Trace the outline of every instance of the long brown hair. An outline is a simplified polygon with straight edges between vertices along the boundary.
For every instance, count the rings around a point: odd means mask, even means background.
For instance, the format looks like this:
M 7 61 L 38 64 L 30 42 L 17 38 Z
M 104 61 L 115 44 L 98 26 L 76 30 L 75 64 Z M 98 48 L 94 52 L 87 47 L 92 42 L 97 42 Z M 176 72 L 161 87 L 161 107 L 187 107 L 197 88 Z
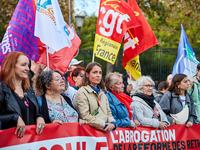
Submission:
M 99 63 L 95 62 L 92 62 L 90 63 L 86 66 L 85 73 L 83 77 L 83 86 L 91 85 L 90 84 L 90 82 L 88 77 L 86 77 L 86 73 L 88 73 L 89 74 L 91 70 L 92 70 L 94 66 L 97 66 L 101 68 L 101 69 L 103 73 L 103 68 Z M 100 88 L 103 89 L 104 89 L 105 86 L 104 85 L 103 78 L 101 78 L 101 80 L 99 84 Z
M 10 52 L 5 58 L 1 68 L 0 77 L 0 81 L 4 81 L 4 82 L 10 89 L 14 91 L 15 89 L 15 79 L 16 81 L 15 73 L 14 69 L 18 59 L 20 55 L 23 55 L 27 57 L 28 56 L 25 53 L 21 52 L 12 51 L 14 52 Z M 23 80 L 22 84 L 22 88 L 25 90 L 28 90 L 30 87 L 30 82 L 28 76 L 27 78 Z
M 184 74 L 178 73 L 180 74 L 177 74 L 173 77 L 172 82 L 168 90 L 169 91 L 175 93 L 176 95 L 180 95 L 181 93 L 180 89 L 178 87 L 177 83 L 180 84 L 182 80 L 186 77 L 188 77 Z M 187 93 L 187 91 L 184 92 Z

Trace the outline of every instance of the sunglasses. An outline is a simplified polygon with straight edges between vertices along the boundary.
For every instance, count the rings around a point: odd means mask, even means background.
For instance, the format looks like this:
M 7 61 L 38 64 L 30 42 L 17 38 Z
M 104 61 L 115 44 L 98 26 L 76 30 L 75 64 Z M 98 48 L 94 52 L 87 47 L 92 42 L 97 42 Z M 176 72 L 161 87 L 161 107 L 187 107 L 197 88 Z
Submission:
M 85 75 L 83 74 L 79 74 L 80 77 L 83 77 Z

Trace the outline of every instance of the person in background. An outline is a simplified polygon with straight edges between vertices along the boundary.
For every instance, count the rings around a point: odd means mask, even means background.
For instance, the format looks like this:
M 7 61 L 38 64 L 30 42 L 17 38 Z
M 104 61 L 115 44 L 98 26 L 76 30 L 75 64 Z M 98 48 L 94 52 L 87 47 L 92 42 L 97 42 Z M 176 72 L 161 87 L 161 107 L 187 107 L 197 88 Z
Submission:
M 124 77 L 123 78 L 124 89 L 124 93 L 131 97 L 132 96 L 132 92 L 133 90 L 136 86 L 137 82 L 132 76 L 131 74 L 131 82 L 130 79 L 130 72 L 126 71 L 127 75 Z
M 197 66 L 196 72 L 197 74 L 195 76 L 191 77 L 189 81 L 190 81 L 189 85 L 188 94 L 190 94 L 192 97 L 194 101 L 194 104 L 196 112 L 197 118 L 196 123 L 200 124 L 200 62 Z
M 155 98 L 155 101 L 159 103 L 163 95 L 168 91 L 169 85 L 166 81 L 161 81 L 163 82 L 160 82 L 158 86 L 158 90 L 153 91 L 153 94 Z
M 154 81 L 155 85 L 155 89 L 158 90 L 159 81 L 156 79 Z
M 117 128 L 117 126 L 116 122 L 111 113 L 107 97 L 101 89 L 104 89 L 104 85 L 102 77 L 102 73 L 103 69 L 101 65 L 96 62 L 92 62 L 87 65 L 83 79 L 83 86 L 78 90 L 74 100 L 75 107 L 77 110 L 79 114 L 81 119 L 86 120 L 89 125 L 97 129 L 101 130 L 105 132 L 109 132 Z
M 134 91 L 134 95 L 132 98 L 133 100 L 131 104 L 131 107 L 135 116 L 135 119 L 139 121 L 142 126 L 146 126 L 155 128 L 164 129 L 170 124 L 165 114 L 162 110 L 160 106 L 154 99 L 155 99 L 152 93 L 153 93 L 154 86 L 155 84 L 151 77 L 147 76 L 143 76 L 139 78 L 137 82 L 137 85 Z
M 75 87 L 75 83 L 72 78 L 72 73 L 74 69 L 80 67 L 83 63 L 84 65 L 84 61 L 82 60 L 78 61 L 77 59 L 72 59 L 72 60 L 69 65 L 68 70 L 64 75 L 65 78 L 67 78 L 67 80 L 69 83 L 69 85 L 74 85 Z
M 172 74 L 169 74 L 167 77 L 166 81 L 170 86 L 172 79 Z
M 132 100 L 129 96 L 124 93 L 123 94 L 124 88 L 123 80 L 122 78 L 122 74 L 121 74 L 117 72 L 111 73 L 111 72 L 105 76 L 105 83 L 106 89 L 109 91 L 106 93 L 107 99 L 108 97 L 109 104 L 112 114 L 118 125 L 118 127 L 126 127 L 137 128 L 140 124 L 138 121 L 133 119 L 134 117 L 134 115 L 130 106 L 132 101 Z
M 33 76 L 41 73 L 46 67 L 44 64 L 38 63 L 33 62 L 35 61 L 30 61 L 30 69 L 28 73 L 28 76 L 30 81 L 30 85 L 32 88 L 33 81 L 32 80 Z
M 75 83 L 75 86 L 71 85 L 74 89 L 78 90 L 82 85 L 82 80 L 85 73 L 85 69 L 82 67 L 78 67 L 80 68 L 75 68 L 72 73 L 72 78 Z
M 172 125 L 179 124 L 186 124 L 186 127 L 191 127 L 196 121 L 196 114 L 192 97 L 188 94 L 187 95 L 187 91 L 189 87 L 188 79 L 186 75 L 179 73 L 181 74 L 177 74 L 173 77 L 172 82 L 168 90 L 161 99 L 159 103 L 163 110 L 166 114 L 169 121 Z
M 23 136 L 25 132 L 25 126 L 28 125 L 32 125 L 36 124 L 36 134 L 41 134 L 45 125 L 44 119 L 43 119 L 42 115 L 39 114 L 39 108 L 38 106 L 36 97 L 34 92 L 32 88 L 30 88 L 30 84 L 28 76 L 29 68 L 29 60 L 26 54 L 22 52 L 18 52 L 14 51 L 8 54 L 5 58 L 1 68 L 0 77 L 0 82 L 1 80 L 0 87 L 0 120 L 2 124 L 2 129 L 6 129 L 14 127 L 16 127 L 15 132 L 19 138 L 23 137 Z
M 74 108 L 72 104 L 70 99 L 66 96 L 62 94 L 63 91 L 67 89 L 67 84 L 65 81 L 65 79 L 62 74 L 58 71 L 54 70 L 49 70 L 51 71 L 46 71 L 41 73 L 41 74 L 35 76 L 34 83 L 33 85 L 38 97 L 38 103 L 41 109 L 41 113 L 44 117 L 46 123 L 58 123 L 62 124 L 68 122 L 78 122 L 78 114 Z M 80 120 L 79 120 L 80 125 L 81 125 L 87 122 L 86 121 Z

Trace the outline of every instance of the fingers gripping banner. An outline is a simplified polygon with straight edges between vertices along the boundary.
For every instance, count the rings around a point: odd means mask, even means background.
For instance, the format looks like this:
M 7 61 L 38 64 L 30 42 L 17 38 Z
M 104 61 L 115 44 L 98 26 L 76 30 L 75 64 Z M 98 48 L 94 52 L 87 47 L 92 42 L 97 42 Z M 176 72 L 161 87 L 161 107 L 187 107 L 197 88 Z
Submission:
M 15 128 L 0 131 L 0 150 L 200 150 L 200 125 L 195 124 L 190 128 L 186 128 L 185 125 L 173 125 L 163 130 L 156 129 L 145 127 L 138 127 L 137 129 L 125 128 L 116 128 L 118 129 L 109 133 L 105 133 L 101 131 L 93 129 L 88 125 L 79 126 L 79 123 L 64 123 L 63 125 L 55 124 L 46 124 L 42 134 L 40 135 L 35 135 L 35 125 L 26 126 L 26 130 L 23 138 L 18 138 L 14 134 Z

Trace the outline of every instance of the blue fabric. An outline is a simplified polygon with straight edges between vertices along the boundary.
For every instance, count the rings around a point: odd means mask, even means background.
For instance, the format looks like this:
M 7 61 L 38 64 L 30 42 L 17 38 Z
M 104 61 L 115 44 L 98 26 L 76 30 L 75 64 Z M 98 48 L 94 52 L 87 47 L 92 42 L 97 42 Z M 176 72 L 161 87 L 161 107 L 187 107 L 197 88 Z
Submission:
M 110 108 L 111 111 L 113 116 L 117 123 L 118 127 L 129 127 L 131 126 L 131 122 L 129 118 L 128 110 L 126 108 L 125 104 L 121 103 L 112 93 L 108 91 L 106 95 L 108 99 Z
M 115 128 L 111 131 L 114 131 L 117 127 L 117 126 L 116 122 L 110 122 L 110 123 L 115 125 Z M 106 124 L 103 129 L 104 129 L 108 126 Z M 104 123 L 109 123 L 107 122 L 106 122 Z
M 97 85 L 97 88 L 93 87 L 94 86 L 88 85 L 95 91 L 98 95 L 98 92 L 100 91 L 100 87 L 101 86 Z
M 2 124 L 0 120 L 0 129 L 1 131 Z
M 196 68 L 198 63 L 199 63 L 196 58 L 195 54 L 189 42 L 186 34 L 182 25 L 181 24 L 182 29 L 181 31 L 181 35 L 178 48 L 178 53 L 176 61 L 174 64 L 173 69 L 172 76 L 173 76 L 178 73 L 182 73 L 186 75 L 187 75 L 188 79 L 189 78 L 194 75 L 196 74 Z

